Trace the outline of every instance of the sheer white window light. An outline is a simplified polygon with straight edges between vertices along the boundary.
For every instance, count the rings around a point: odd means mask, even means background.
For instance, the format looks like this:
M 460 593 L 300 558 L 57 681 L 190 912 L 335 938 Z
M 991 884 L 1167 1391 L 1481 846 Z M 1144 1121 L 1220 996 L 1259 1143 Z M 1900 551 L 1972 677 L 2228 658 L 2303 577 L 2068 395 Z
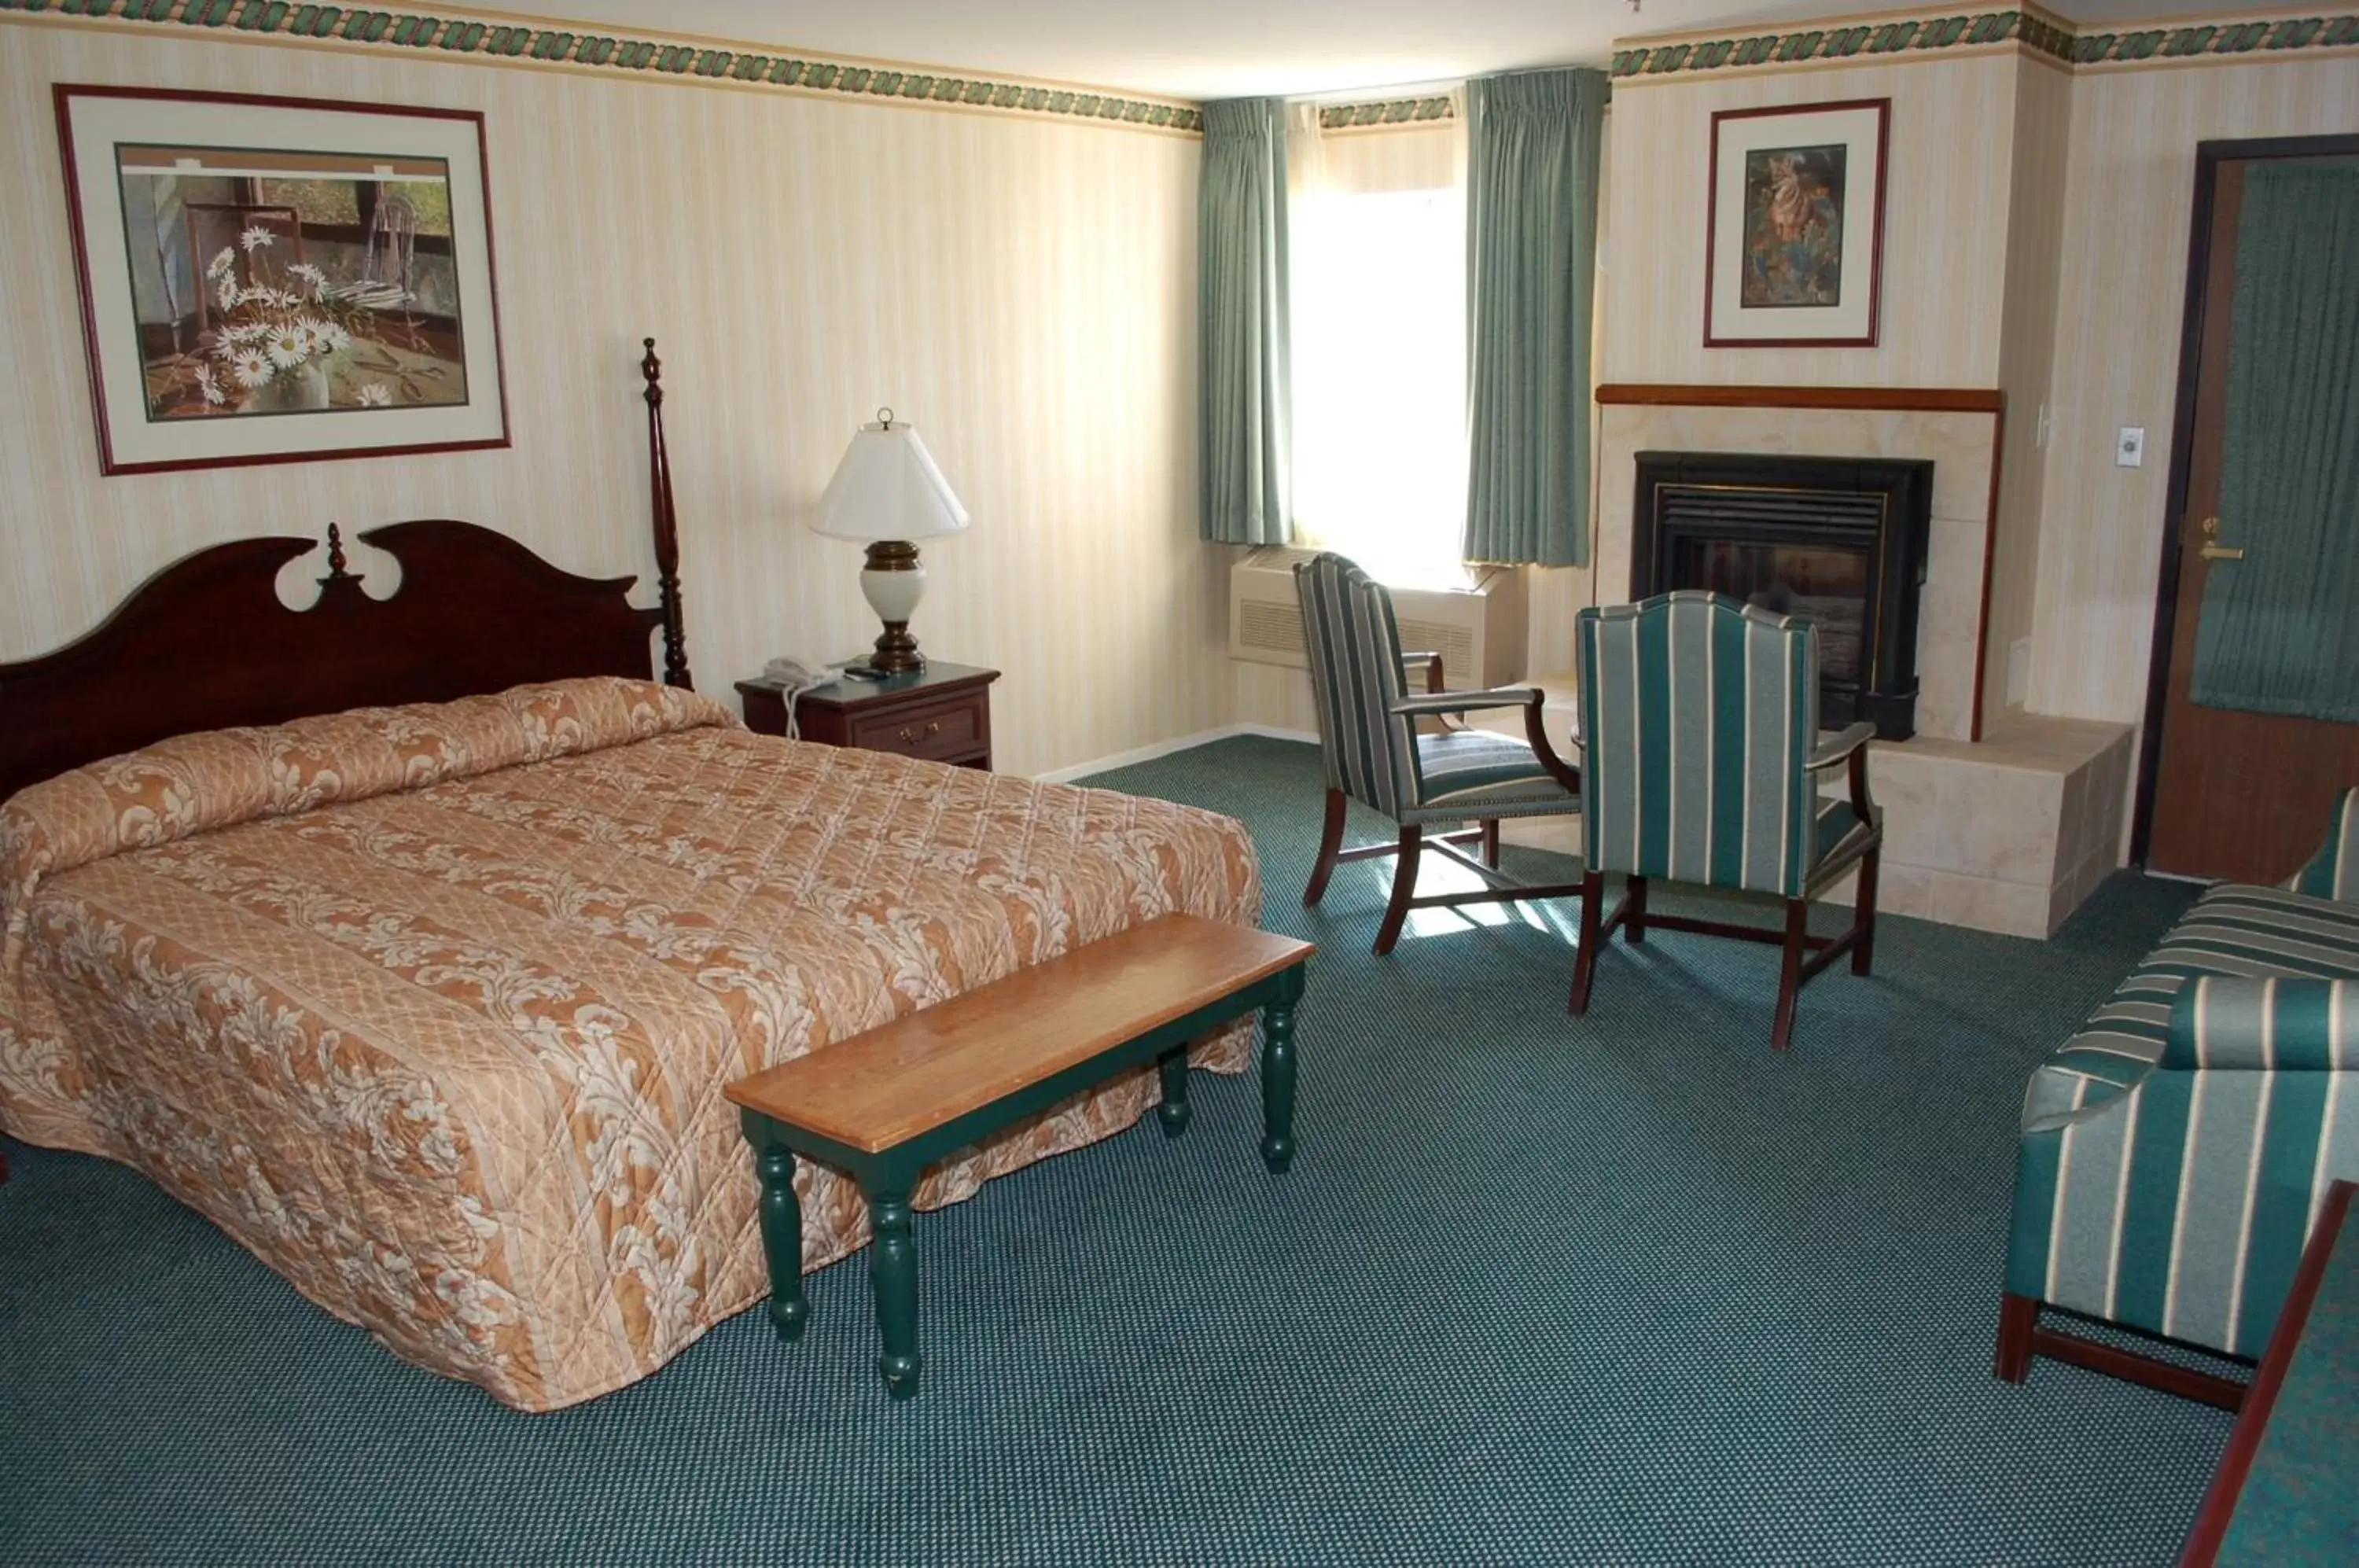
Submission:
M 1440 128 L 1321 136 L 1314 105 L 1296 105 L 1288 126 L 1290 285 L 1293 328 L 1294 504 L 1298 537 L 1350 556 L 1381 580 L 1402 585 L 1462 586 L 1467 578 L 1460 558 L 1466 507 L 1465 224 L 1462 121 Z

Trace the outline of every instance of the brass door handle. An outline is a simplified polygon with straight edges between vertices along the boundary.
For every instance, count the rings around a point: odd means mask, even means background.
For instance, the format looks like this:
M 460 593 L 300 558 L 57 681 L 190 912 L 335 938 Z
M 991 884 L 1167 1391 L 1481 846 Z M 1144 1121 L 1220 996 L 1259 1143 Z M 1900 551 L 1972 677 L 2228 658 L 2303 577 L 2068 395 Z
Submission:
M 898 732 L 898 738 L 905 743 L 915 743 L 921 737 L 913 725 L 904 725 Z M 927 724 L 923 734 L 929 735 L 939 734 L 940 727 L 940 721 L 933 721 Z
M 2219 524 L 2217 517 L 2205 518 L 2201 526 L 2204 539 L 2199 550 L 2200 557 L 2207 561 L 2242 561 L 2245 555 L 2245 549 L 2234 547 L 2224 547 L 2215 543 Z

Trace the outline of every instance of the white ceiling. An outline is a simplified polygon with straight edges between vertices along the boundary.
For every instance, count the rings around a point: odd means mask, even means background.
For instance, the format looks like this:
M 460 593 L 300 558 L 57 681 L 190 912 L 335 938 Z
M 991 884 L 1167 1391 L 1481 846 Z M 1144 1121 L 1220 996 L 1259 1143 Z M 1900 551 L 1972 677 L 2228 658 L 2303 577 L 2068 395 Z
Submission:
M 632 27 L 990 74 L 1042 78 L 1194 99 L 1274 93 L 1321 93 L 1454 80 L 1483 71 L 1547 64 L 1605 62 L 1615 38 L 1707 28 L 1755 29 L 1877 9 L 1872 0 L 1645 0 L 1635 16 L 1627 0 L 494 0 L 500 10 L 625 30 Z M 2049 8 L 2078 22 L 2114 22 L 2232 12 L 2248 0 L 2047 0 Z

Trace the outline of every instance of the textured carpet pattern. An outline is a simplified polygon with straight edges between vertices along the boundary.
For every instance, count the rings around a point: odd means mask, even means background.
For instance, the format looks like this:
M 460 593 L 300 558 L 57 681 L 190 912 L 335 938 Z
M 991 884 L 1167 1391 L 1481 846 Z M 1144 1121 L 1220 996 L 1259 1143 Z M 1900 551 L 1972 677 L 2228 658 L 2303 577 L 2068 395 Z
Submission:
M 1309 748 L 1248 738 L 1197 749 L 1102 780 L 1240 814 L 1261 842 L 1272 924 L 1323 944 L 1302 1015 L 1301 1154 L 1288 1178 L 1262 1171 L 1255 1083 L 1198 1076 L 1194 1125 L 1176 1145 L 1147 1127 L 995 1183 L 975 1201 L 917 1222 L 928 1390 L 904 1407 L 883 1398 L 860 1259 L 812 1278 L 813 1326 L 797 1347 L 775 1345 L 758 1312 L 733 1320 L 654 1378 L 575 1411 L 528 1418 L 406 1366 L 311 1307 L 212 1228 L 121 1168 L 17 1147 L 0 1202 L 0 1558 L 16 1563 L 610 1563 L 2135 1564 L 2172 1559 L 2226 1436 L 2224 1414 L 2046 1362 L 2018 1388 L 1989 1376 L 2017 1105 L 2026 1076 L 2186 906 L 2183 890 L 2122 877 L 2046 945 L 1888 920 L 1872 981 L 1832 973 L 1806 992 L 1791 1054 L 1767 1050 L 1775 950 L 1671 933 L 1605 955 L 1588 1018 L 1565 1017 L 1571 909 L 1492 925 L 1425 915 L 1389 961 L 1370 958 L 1387 866 L 1345 866 L 1317 913 L 1296 904 L 1317 838 L 1320 779 Z

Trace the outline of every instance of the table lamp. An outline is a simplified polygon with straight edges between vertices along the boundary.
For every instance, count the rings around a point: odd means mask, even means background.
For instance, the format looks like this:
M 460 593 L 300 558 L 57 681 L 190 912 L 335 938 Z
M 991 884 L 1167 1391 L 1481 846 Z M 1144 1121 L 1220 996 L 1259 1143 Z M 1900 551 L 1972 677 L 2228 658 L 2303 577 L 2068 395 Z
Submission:
M 924 669 L 925 661 L 907 626 L 922 595 L 926 577 L 914 540 L 966 529 L 969 517 L 912 425 L 895 422 L 891 408 L 880 408 L 877 420 L 857 430 L 824 492 L 811 528 L 821 535 L 864 542 L 867 551 L 860 580 L 864 596 L 884 625 L 869 665 L 879 673 L 891 674 Z

